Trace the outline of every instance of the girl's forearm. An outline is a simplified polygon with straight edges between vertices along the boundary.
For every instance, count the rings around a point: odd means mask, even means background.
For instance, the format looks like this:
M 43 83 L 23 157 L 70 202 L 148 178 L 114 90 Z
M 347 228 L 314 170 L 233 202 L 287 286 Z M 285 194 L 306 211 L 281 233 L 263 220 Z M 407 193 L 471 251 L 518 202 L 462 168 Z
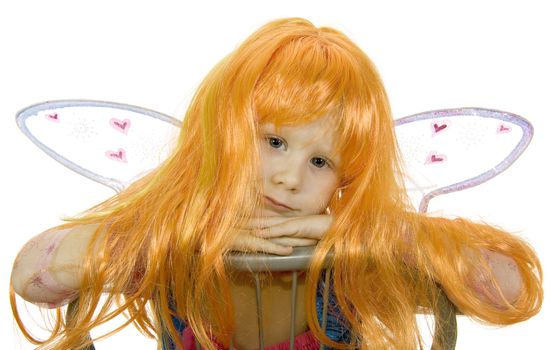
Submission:
M 59 230 L 52 230 L 44 232 L 30 240 L 19 253 L 15 261 L 12 273 L 11 282 L 15 292 L 28 301 L 39 304 L 44 304 L 50 307 L 56 307 L 70 301 L 76 295 L 80 285 L 81 277 L 80 268 L 89 244 L 97 226 L 93 225 L 88 225 Z

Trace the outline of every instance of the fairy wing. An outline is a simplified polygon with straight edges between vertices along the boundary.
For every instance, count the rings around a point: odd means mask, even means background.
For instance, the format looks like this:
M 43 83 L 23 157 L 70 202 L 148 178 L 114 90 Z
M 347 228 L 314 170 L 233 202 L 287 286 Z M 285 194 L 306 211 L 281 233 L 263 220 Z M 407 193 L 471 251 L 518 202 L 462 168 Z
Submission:
M 25 108 L 17 114 L 17 121 L 24 134 L 45 152 L 67 167 L 93 180 L 119 191 L 164 160 L 171 151 L 181 124 L 179 120 L 151 110 L 119 103 L 83 100 L 66 100 L 41 103 Z M 478 108 L 460 108 L 425 112 L 395 120 L 397 138 L 403 157 L 406 183 L 409 195 L 421 211 L 426 211 L 430 200 L 436 196 L 472 187 L 488 180 L 503 171 L 514 162 L 528 145 L 532 137 L 533 129 L 529 122 L 517 115 L 501 111 Z
M 460 108 L 429 111 L 395 120 L 397 140 L 402 154 L 406 185 L 410 197 L 420 212 L 426 212 L 430 200 L 436 196 L 469 188 L 489 180 L 509 167 L 522 153 L 528 145 L 533 135 L 533 127 L 526 119 L 514 114 L 496 110 L 477 108 Z
M 40 103 L 21 110 L 16 117 L 20 129 L 41 149 L 60 163 L 86 177 L 119 191 L 135 180 L 160 164 L 170 153 L 177 138 L 181 122 L 164 114 L 135 106 L 117 103 L 85 100 L 64 100 Z

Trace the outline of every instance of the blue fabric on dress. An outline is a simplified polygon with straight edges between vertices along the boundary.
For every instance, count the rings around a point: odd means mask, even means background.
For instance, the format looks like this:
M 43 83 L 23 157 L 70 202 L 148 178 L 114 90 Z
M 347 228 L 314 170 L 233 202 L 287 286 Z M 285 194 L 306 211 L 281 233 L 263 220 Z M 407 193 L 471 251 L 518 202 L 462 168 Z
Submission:
M 162 350 L 177 350 L 176 346 L 173 341 L 168 332 L 163 332 L 162 337 Z M 173 324 L 176 329 L 178 334 L 182 334 L 183 330 L 185 329 L 186 325 L 183 320 L 179 318 L 172 314 L 171 318 Z M 174 312 L 175 311 L 174 302 L 171 293 L 169 304 L 170 310 Z
M 342 315 L 342 313 L 337 303 L 332 283 L 330 282 L 328 299 L 327 316 L 325 334 L 332 340 L 346 344 L 350 343 L 350 331 L 346 320 Z M 323 293 L 325 285 L 325 271 L 321 274 L 316 293 L 316 309 L 319 323 L 322 324 L 323 304 Z

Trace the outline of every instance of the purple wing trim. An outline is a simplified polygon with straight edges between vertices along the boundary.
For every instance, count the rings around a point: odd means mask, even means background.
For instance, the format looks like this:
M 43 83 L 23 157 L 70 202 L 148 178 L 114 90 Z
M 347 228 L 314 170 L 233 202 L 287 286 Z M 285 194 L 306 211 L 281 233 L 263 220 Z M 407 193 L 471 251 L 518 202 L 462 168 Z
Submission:
M 435 197 L 440 195 L 462 190 L 476 186 L 487 181 L 507 169 L 523 152 L 529 144 L 533 136 L 533 126 L 525 119 L 518 115 L 512 113 L 496 110 L 480 108 L 458 108 L 456 109 L 449 109 L 429 111 L 405 117 L 395 120 L 395 126 L 397 127 L 408 123 L 437 118 L 451 118 L 463 116 L 474 116 L 484 118 L 491 118 L 514 124 L 518 126 L 522 129 L 522 136 L 519 141 L 508 156 L 491 169 L 478 175 L 453 184 L 442 187 L 425 194 L 420 203 L 418 210 L 423 213 L 427 211 L 429 201 Z

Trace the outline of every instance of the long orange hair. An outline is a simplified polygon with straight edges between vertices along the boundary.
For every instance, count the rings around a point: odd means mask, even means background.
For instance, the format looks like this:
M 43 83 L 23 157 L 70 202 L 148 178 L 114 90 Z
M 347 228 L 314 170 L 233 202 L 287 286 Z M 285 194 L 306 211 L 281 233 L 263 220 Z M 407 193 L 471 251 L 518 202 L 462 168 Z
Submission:
M 410 207 L 402 181 L 399 156 L 388 99 L 379 75 L 367 55 L 342 33 L 330 28 L 317 28 L 306 20 L 293 18 L 274 21 L 256 31 L 211 71 L 199 87 L 185 116 L 177 147 L 173 153 L 160 167 L 119 194 L 89 210 L 85 215 L 65 225 L 100 224 L 85 259 L 83 281 L 72 327 L 64 327 L 60 321 L 43 348 L 75 349 L 84 344 L 89 330 L 125 311 L 130 315 L 129 320 L 147 335 L 159 337 L 166 332 L 181 346 L 171 318 L 174 313 L 192 327 L 200 343 L 209 350 L 215 349 L 209 339 L 212 334 L 225 344 L 229 344 L 234 325 L 229 276 L 225 262 L 238 227 L 242 227 L 261 204 L 261 186 L 258 180 L 259 159 L 257 134 L 259 124 L 270 121 L 278 125 L 302 124 L 323 116 L 331 116 L 338 137 L 337 146 L 341 156 L 340 183 L 341 195 L 334 195 L 329 204 L 335 222 L 318 245 L 308 275 L 306 290 L 306 308 L 309 327 L 318 339 L 332 347 L 344 348 L 348 345 L 333 342 L 324 335 L 317 320 L 315 305 L 316 290 L 326 256 L 332 252 L 331 269 L 335 296 L 360 349 L 413 349 L 421 344 L 415 316 L 419 304 L 430 304 L 438 283 L 463 314 L 494 324 L 509 324 L 527 319 L 539 311 L 542 299 L 541 266 L 533 250 L 523 241 L 497 228 L 460 219 L 433 218 L 417 213 Z M 484 301 L 470 286 L 475 266 L 489 268 L 481 254 L 471 254 L 465 259 L 465 247 L 476 253 L 483 248 L 512 257 L 518 265 L 524 283 L 521 295 L 515 303 L 500 307 Z M 106 288 L 110 291 L 104 304 L 100 306 L 100 296 Z

